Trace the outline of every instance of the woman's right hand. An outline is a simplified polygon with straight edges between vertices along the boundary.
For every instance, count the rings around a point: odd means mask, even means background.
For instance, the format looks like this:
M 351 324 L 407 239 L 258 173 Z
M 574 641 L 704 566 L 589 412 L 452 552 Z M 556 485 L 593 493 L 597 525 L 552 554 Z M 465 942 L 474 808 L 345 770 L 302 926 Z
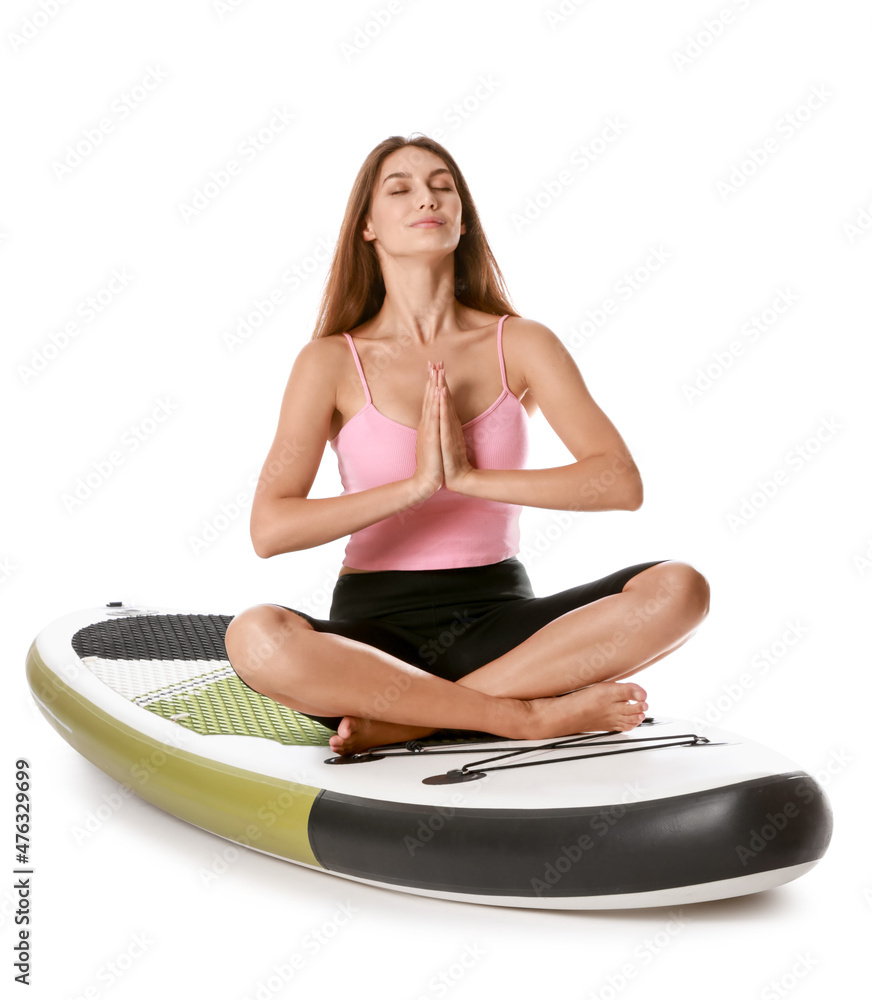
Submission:
M 437 388 L 436 370 L 442 367 L 440 362 L 435 365 L 428 361 L 428 379 L 423 402 L 421 418 L 417 430 L 416 455 L 417 468 L 413 477 L 416 487 L 422 495 L 420 499 L 425 499 L 437 491 L 444 482 L 439 421 L 440 403 L 436 394 Z

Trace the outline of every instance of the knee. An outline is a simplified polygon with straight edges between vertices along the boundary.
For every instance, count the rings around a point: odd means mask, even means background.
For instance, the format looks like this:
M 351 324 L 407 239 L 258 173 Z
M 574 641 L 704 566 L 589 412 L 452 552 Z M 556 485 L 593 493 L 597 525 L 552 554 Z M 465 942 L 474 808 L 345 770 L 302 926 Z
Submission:
M 689 617 L 698 622 L 705 618 L 709 611 L 710 601 L 710 589 L 706 577 L 692 566 L 682 561 L 669 560 L 646 570 L 633 579 L 630 584 L 648 575 L 648 583 L 651 585 L 654 599 L 681 609 L 681 617 Z
M 670 594 L 675 596 L 680 603 L 685 613 L 691 615 L 699 622 L 706 617 L 710 606 L 710 588 L 706 577 L 691 565 L 680 561 L 669 561 L 655 568 L 663 568 L 662 584 Z
M 270 676 L 282 652 L 287 650 L 291 641 L 301 628 L 313 629 L 311 625 L 301 617 L 276 605 L 263 604 L 255 606 L 242 612 L 231 620 L 226 630 L 224 642 L 229 661 L 235 672 L 251 687 L 263 693 L 270 685 Z

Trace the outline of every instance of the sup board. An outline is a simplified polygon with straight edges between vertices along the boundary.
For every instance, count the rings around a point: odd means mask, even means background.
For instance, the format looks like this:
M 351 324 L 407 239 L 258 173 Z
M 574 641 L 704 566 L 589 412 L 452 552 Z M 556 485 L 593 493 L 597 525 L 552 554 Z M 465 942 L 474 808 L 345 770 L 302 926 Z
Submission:
M 808 773 L 776 751 L 714 726 L 699 734 L 691 721 L 655 716 L 628 733 L 585 733 L 553 740 L 517 741 L 486 734 L 443 730 L 429 739 L 379 748 L 351 757 L 335 757 L 327 743 L 332 731 L 243 685 L 227 659 L 223 636 L 232 616 L 112 603 L 67 615 L 43 628 L 29 647 L 26 664 L 28 683 L 41 713 L 68 743 L 103 771 L 157 807 L 231 842 L 313 869 L 387 889 L 482 904 L 559 909 L 627 908 L 692 903 L 769 890 L 805 874 L 823 857 L 831 838 L 832 812 L 823 790 Z

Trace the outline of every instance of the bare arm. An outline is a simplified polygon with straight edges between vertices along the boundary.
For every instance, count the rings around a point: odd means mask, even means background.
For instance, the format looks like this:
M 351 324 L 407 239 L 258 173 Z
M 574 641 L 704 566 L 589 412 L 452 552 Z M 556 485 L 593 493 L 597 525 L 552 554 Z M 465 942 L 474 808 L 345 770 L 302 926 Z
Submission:
M 530 320 L 516 320 L 513 332 L 523 347 L 513 352 L 520 360 L 525 383 L 546 419 L 576 459 L 572 465 L 543 469 L 495 470 L 470 469 L 458 483 L 450 483 L 449 488 L 466 495 L 519 505 L 579 511 L 636 510 L 642 505 L 643 491 L 640 474 L 625 443 L 615 427 L 593 399 L 574 360 L 558 337 L 544 325 Z
M 250 530 L 255 553 L 262 558 L 317 546 L 348 535 L 425 499 L 438 488 L 417 474 L 413 477 L 358 492 L 325 498 L 308 498 L 325 450 L 336 402 L 335 387 L 327 354 L 333 345 L 316 340 L 305 344 L 296 358 L 284 393 L 276 435 L 260 474 L 251 511 Z

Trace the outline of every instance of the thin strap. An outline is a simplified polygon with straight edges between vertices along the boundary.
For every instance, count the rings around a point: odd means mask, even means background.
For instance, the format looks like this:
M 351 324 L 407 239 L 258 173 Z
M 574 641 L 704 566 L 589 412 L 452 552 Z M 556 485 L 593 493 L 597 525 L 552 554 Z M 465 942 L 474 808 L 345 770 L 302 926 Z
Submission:
M 502 335 L 503 325 L 505 320 L 509 314 L 502 316 L 498 325 L 498 353 L 502 382 L 503 388 L 508 390 L 505 365 L 503 354 L 502 341 Z
M 370 393 L 362 368 L 353 340 L 349 333 L 345 332 L 343 335 L 346 337 L 350 346 L 366 398 L 368 405 L 372 402 Z

